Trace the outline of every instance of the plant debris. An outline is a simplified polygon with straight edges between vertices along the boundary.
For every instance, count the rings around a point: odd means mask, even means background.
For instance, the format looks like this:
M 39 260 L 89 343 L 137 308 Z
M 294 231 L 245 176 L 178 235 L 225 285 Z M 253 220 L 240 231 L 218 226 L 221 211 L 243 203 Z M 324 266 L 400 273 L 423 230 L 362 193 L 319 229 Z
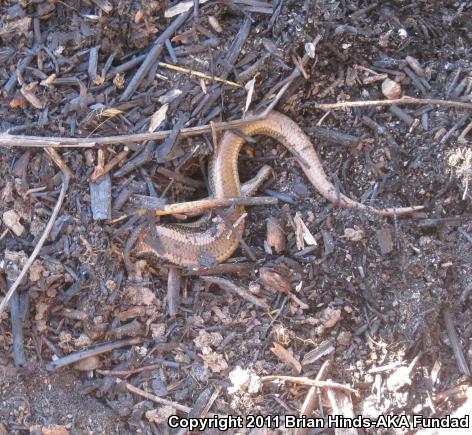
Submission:
M 0 434 L 147 433 L 186 433 L 187 428 L 170 429 L 169 416 L 216 419 L 226 416 L 278 416 L 282 433 L 307 434 L 308 428 L 287 429 L 288 415 L 326 420 L 331 416 L 377 418 L 384 415 L 463 416 L 470 405 L 472 262 L 471 186 L 472 94 L 472 6 L 467 2 L 400 2 L 260 0 L 203 1 L 79 0 L 4 1 L 0 3 L 0 268 Z M 261 136 L 247 138 L 239 157 L 242 196 L 220 199 L 211 197 L 208 164 L 225 130 L 244 136 L 237 128 L 267 115 L 273 108 L 291 117 L 311 139 L 337 192 L 376 208 L 420 203 L 424 208 L 408 217 L 382 217 L 328 203 L 309 184 L 302 173 L 303 155 L 293 157 L 280 143 Z M 202 261 L 202 267 L 184 269 L 133 251 L 141 231 L 152 231 L 154 224 L 204 226 L 209 229 L 236 207 L 245 206 L 245 228 L 239 248 L 227 262 Z M 426 433 L 427 429 L 383 428 L 379 433 Z M 255 197 L 246 197 L 255 178 L 263 181 Z M 239 433 L 257 433 L 249 428 L 238 428 Z M 264 433 L 278 433 L 272 426 Z

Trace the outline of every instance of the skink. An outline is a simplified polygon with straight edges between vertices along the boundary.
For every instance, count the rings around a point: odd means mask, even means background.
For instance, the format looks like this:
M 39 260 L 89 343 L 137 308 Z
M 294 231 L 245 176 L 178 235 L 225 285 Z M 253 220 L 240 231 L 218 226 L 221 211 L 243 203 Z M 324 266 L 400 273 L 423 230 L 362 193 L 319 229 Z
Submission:
M 405 215 L 424 209 L 423 205 L 398 208 L 377 209 L 355 201 L 338 192 L 326 174 L 319 158 L 309 138 L 294 121 L 279 112 L 273 111 L 266 118 L 249 123 L 238 129 L 244 134 L 238 135 L 226 130 L 210 162 L 209 169 L 209 181 L 214 198 L 241 196 L 241 187 L 238 170 L 238 155 L 245 141 L 244 135 L 253 136 L 259 134 L 269 136 L 283 144 L 298 160 L 306 176 L 317 191 L 329 201 L 341 207 L 366 211 L 380 216 Z M 230 257 L 238 247 L 240 237 L 244 231 L 243 207 L 235 207 L 225 219 L 220 219 L 205 228 L 175 224 L 159 224 L 143 230 L 136 242 L 135 249 L 137 255 L 153 255 L 178 265 L 190 267 L 207 266 L 224 261 Z

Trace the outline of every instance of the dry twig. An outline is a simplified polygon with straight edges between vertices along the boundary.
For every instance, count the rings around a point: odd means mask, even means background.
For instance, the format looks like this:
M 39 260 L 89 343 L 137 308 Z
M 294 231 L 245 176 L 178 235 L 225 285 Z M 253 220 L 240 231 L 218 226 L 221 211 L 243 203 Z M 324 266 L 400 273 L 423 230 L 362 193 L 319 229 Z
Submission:
M 236 285 L 230 281 L 226 279 L 218 277 L 212 276 L 202 276 L 202 279 L 206 282 L 214 284 L 231 293 L 235 294 L 259 307 L 269 311 L 269 306 L 266 301 L 255 296 L 248 291 Z
M 163 131 L 114 136 L 84 138 L 62 137 L 47 137 L 31 136 L 0 134 L 0 146 L 13 147 L 25 147 L 42 148 L 46 147 L 59 148 L 79 147 L 86 148 L 92 148 L 100 145 L 123 144 L 165 139 L 168 136 L 173 133 L 172 129 Z M 204 125 L 180 129 L 179 137 L 192 137 L 207 133 L 214 131 L 221 131 L 239 127 L 264 118 L 265 117 L 260 115 L 237 120 L 215 123 L 211 125 Z
M 138 70 L 128 84 L 119 101 L 125 101 L 129 99 L 138 87 L 143 79 L 158 59 L 163 49 L 166 40 L 173 35 L 176 30 L 186 21 L 190 13 L 186 12 L 175 19 L 159 36 Z
M 327 381 L 314 380 L 306 377 L 286 376 L 282 375 L 270 375 L 261 377 L 261 382 L 281 381 L 285 381 L 290 382 L 323 388 L 341 389 L 340 390 L 359 395 L 358 391 L 348 386 L 341 384 L 333 382 Z
M 168 204 L 164 205 L 161 209 L 155 210 L 155 216 L 161 216 L 175 214 L 196 213 L 194 214 L 202 213 L 206 210 L 222 207 L 239 206 L 270 205 L 277 204 L 278 202 L 277 198 L 267 197 L 229 197 L 227 198 L 211 198 L 180 203 Z M 138 210 L 137 213 L 140 214 L 146 210 Z
M 147 392 L 132 385 L 127 382 L 121 380 L 117 380 L 117 384 L 124 384 L 127 390 L 140 396 L 147 399 L 159 404 L 164 405 L 170 406 L 174 408 L 179 411 L 183 412 L 187 414 L 193 409 L 191 408 L 172 401 L 162 398 Z
M 180 364 L 176 362 L 172 361 L 161 360 L 161 362 L 133 369 L 125 370 L 113 370 L 97 369 L 96 372 L 101 375 L 106 376 L 126 377 L 146 371 L 151 370 L 156 370 L 164 366 L 173 368 L 177 369 L 180 368 Z
M 63 180 L 60 193 L 56 204 L 49 220 L 40 239 L 38 241 L 32 253 L 23 267 L 20 273 L 12 285 L 3 299 L 0 303 L 0 314 L 3 312 L 12 296 L 20 284 L 42 248 L 50 233 L 55 222 L 65 197 L 68 187 L 70 179 L 67 172 L 63 172 Z M 61 163 L 61 164 L 61 169 L 67 166 Z M 54 161 L 57 163 L 56 158 Z
M 447 100 L 425 98 L 424 99 L 405 96 L 399 99 L 385 100 L 350 101 L 346 101 L 337 103 L 314 103 L 315 108 L 323 110 L 336 110 L 357 107 L 384 106 L 401 105 L 422 105 L 433 104 L 443 106 L 472 110 L 472 103 L 468 103 L 464 102 Z
M 176 65 L 170 64 L 163 62 L 157 62 L 160 67 L 188 74 L 211 81 L 213 81 L 229 85 L 238 88 L 243 88 L 243 86 L 237 83 L 214 76 L 211 76 L 201 72 L 187 68 Z
M 458 336 L 453 323 L 452 316 L 450 310 L 446 308 L 443 312 L 443 317 L 446 329 L 457 364 L 460 370 L 465 376 L 469 377 L 471 376 L 471 372 L 466 359 L 462 350 Z
M 85 350 L 72 353 L 68 355 L 58 359 L 50 362 L 47 367 L 50 371 L 58 368 L 77 363 L 79 361 L 86 359 L 90 357 L 95 356 L 115 350 L 123 347 L 136 345 L 142 343 L 143 339 L 140 337 L 132 337 L 134 338 L 125 339 L 107 343 Z
M 318 393 L 319 391 L 317 387 L 311 386 L 306 396 L 300 412 L 300 417 L 306 416 L 306 417 L 310 418 L 315 408 L 316 402 L 317 397 L 318 399 Z M 329 360 L 325 360 L 318 373 L 314 381 L 321 381 L 321 379 L 325 377 L 326 373 L 328 367 L 330 362 Z M 308 428 L 299 428 L 295 430 L 295 435 L 304 435 L 308 434 Z

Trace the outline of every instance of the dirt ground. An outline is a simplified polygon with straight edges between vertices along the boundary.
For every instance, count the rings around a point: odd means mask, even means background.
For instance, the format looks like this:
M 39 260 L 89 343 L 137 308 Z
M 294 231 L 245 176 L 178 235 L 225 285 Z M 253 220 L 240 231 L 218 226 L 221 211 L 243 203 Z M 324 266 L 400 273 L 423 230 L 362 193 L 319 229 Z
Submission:
M 65 179 L 50 153 L 17 135 L 92 138 L 171 130 L 163 139 L 99 145 L 55 149 L 72 176 L 53 228 L 5 312 L 0 313 L 0 434 L 61 434 L 188 433 L 167 425 L 168 415 L 197 417 L 262 415 L 281 416 L 271 427 L 233 429 L 231 433 L 347 433 L 339 428 L 311 429 L 307 432 L 283 428 L 284 416 L 293 415 L 327 419 L 329 415 L 377 417 L 391 415 L 439 417 L 468 412 L 472 355 L 472 198 L 469 185 L 472 181 L 472 4 L 460 1 L 435 1 L 231 0 L 202 2 L 123 0 L 16 0 L 0 2 L 0 299 L 7 293 L 40 240 L 63 188 Z M 169 204 L 207 197 L 207 164 L 221 133 L 210 128 L 200 136 L 178 135 L 179 129 L 241 119 L 248 103 L 251 114 L 265 109 L 285 83 L 289 83 L 274 107 L 294 120 L 310 138 L 338 192 L 376 208 L 419 205 L 425 208 L 406 216 L 385 217 L 328 203 L 308 182 L 296 157 L 275 141 L 259 135 L 244 146 L 238 162 L 242 182 L 254 176 L 264 163 L 274 170 L 257 195 L 278 198 L 278 204 L 247 207 L 244 244 L 225 264 L 192 269 L 176 267 L 158 258 L 140 257 L 131 243 L 141 225 L 153 218 L 137 211 L 164 198 Z M 433 433 L 406 425 L 402 427 L 360 428 L 348 433 Z M 418 98 L 417 102 L 355 105 L 348 103 L 405 97 Z M 152 48 L 162 47 L 144 74 L 138 75 Z M 174 69 L 174 65 L 205 74 L 201 76 Z M 161 218 L 164 222 L 182 219 L 182 215 Z M 16 136 L 7 147 L 6 133 Z M 105 174 L 93 184 L 90 176 Z

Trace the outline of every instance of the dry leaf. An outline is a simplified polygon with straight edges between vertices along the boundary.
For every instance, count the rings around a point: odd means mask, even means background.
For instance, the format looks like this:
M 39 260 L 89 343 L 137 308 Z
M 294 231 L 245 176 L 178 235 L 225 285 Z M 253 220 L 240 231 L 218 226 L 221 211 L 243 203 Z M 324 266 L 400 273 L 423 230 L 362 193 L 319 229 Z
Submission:
M 46 316 L 46 314 L 49 308 L 49 304 L 47 304 L 43 302 L 37 302 L 35 306 L 36 311 L 35 320 L 43 320 Z
M 210 333 L 204 330 L 200 330 L 198 336 L 193 340 L 197 348 L 202 349 L 206 347 L 217 347 L 221 343 L 223 339 L 222 335 L 218 332 L 214 332 Z
M 346 228 L 344 231 L 344 237 L 348 239 L 349 240 L 356 242 L 361 240 L 365 237 L 365 233 L 363 229 L 357 226 L 354 226 L 354 228 Z
M 242 369 L 239 365 L 229 373 L 229 379 L 233 385 L 230 387 L 228 387 L 228 393 L 233 394 L 246 391 L 252 394 L 259 392 L 262 386 L 260 378 L 253 369 Z
M 142 10 L 140 9 L 135 13 L 134 20 L 135 24 L 138 24 L 142 22 L 144 18 L 144 14 Z
M 179 88 L 175 88 L 164 94 L 158 98 L 159 103 L 164 104 L 169 103 L 176 99 L 176 98 L 182 94 L 182 90 L 178 89 Z
M 125 112 L 121 110 L 113 108 L 106 108 L 99 114 L 104 117 L 112 118 L 119 115 L 124 114 Z
M 151 133 L 157 130 L 165 120 L 166 118 L 167 111 L 169 106 L 168 104 L 163 104 L 151 117 L 150 124 L 148 130 Z
M 150 325 L 150 327 L 151 333 L 154 340 L 161 339 L 165 336 L 166 327 L 165 323 L 154 323 Z
M 297 249 L 301 250 L 305 248 L 304 242 L 308 245 L 318 245 L 314 237 L 303 221 L 299 212 L 297 212 L 294 218 L 294 222 L 296 226 L 296 233 Z
M 20 93 L 17 93 L 10 101 L 8 106 L 12 109 L 18 109 L 16 108 L 25 109 L 28 107 L 28 102 L 24 96 Z
M 335 309 L 330 307 L 326 307 L 322 312 L 320 318 L 322 325 L 326 328 L 330 328 L 334 327 L 341 318 L 341 310 L 339 309 Z
M 292 290 L 292 285 L 288 279 L 273 271 L 263 266 L 260 270 L 260 278 L 261 282 L 266 289 L 277 292 L 288 293 Z
M 187 1 L 183 1 L 167 9 L 164 13 L 165 18 L 170 18 L 177 15 L 184 13 L 194 7 L 194 0 L 191 0 Z M 199 4 L 203 4 L 207 2 L 209 0 L 199 0 Z
M 35 260 L 30 267 L 29 272 L 29 278 L 31 282 L 36 282 L 40 280 L 43 274 L 44 270 L 44 268 L 40 260 Z
M 2 21 L 2 25 L 0 27 L 0 37 L 9 36 L 16 33 L 18 34 L 22 34 L 26 35 L 29 30 L 30 30 L 32 21 L 31 17 L 18 18 L 20 19 L 13 20 L 5 24 Z
M 213 351 L 208 348 L 204 348 L 199 355 L 204 362 L 205 367 L 209 368 L 212 372 L 218 373 L 227 369 L 228 365 L 222 354 L 217 353 Z
M 136 286 L 130 285 L 127 286 L 125 291 L 127 302 L 133 305 L 153 305 L 157 304 L 157 299 L 155 295 L 152 290 L 146 287 Z
M 258 74 L 257 73 L 255 77 L 245 84 L 245 88 L 247 92 L 246 102 L 245 107 L 243 113 L 246 113 L 248 110 L 252 101 L 252 98 L 254 93 L 255 81 Z

